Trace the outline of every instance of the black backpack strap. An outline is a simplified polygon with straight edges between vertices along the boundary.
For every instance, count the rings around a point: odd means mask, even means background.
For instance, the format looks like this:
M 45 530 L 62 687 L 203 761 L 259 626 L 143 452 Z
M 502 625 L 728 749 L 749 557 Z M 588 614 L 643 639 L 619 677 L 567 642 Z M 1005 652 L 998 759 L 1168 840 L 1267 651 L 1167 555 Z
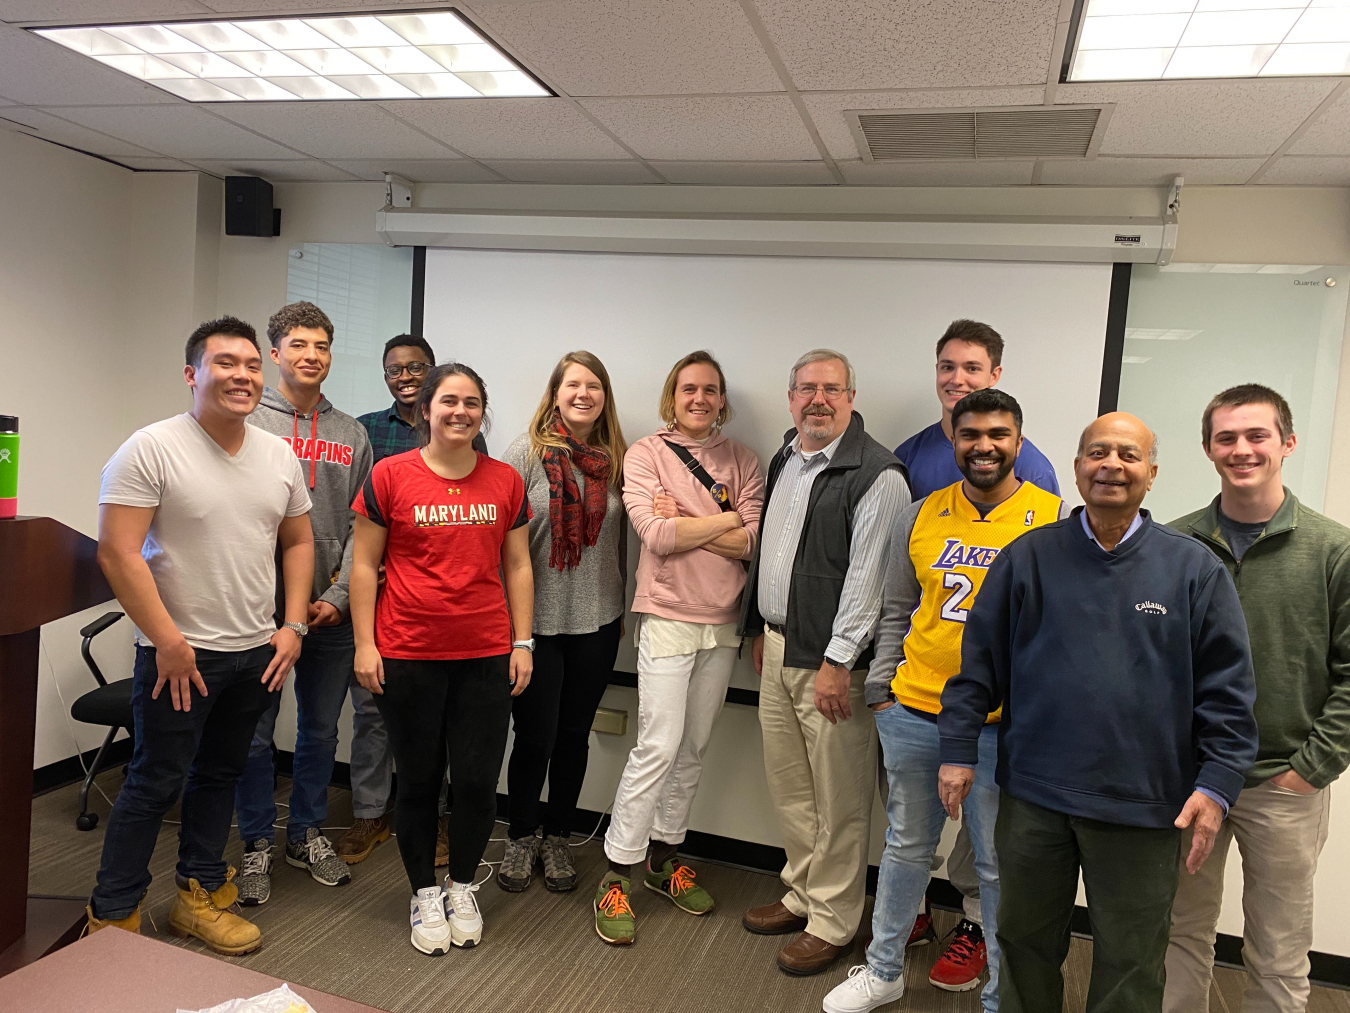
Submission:
M 688 449 L 662 437 L 662 441 L 680 458 L 686 468 L 708 491 L 723 512 L 735 509 L 730 502 L 730 493 L 726 486 L 716 482 L 703 466 Z

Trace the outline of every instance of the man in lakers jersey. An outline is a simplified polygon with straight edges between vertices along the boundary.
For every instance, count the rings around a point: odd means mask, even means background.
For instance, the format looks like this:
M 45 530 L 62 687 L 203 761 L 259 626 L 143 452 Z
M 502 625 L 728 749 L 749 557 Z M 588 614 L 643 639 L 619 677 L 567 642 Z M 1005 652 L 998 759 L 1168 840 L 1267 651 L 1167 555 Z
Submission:
M 864 694 L 877 723 L 888 781 L 888 826 L 879 877 L 867 966 L 856 970 L 824 999 L 824 1013 L 863 1013 L 902 997 L 905 946 L 926 892 L 930 868 L 947 815 L 938 793 L 939 735 L 936 721 L 944 684 L 959 670 L 963 624 L 991 563 L 1006 546 L 1029 529 L 1060 519 L 1061 498 L 1015 476 L 1014 463 L 1023 445 L 1021 408 L 1013 397 L 994 388 L 969 393 L 952 408 L 953 452 L 963 480 L 920 499 L 901 511 L 892 533 L 881 617 Z M 995 933 L 999 886 L 993 839 L 999 792 L 994 780 L 999 712 L 990 714 L 979 743 L 981 762 L 962 814 L 974 848 L 986 942 L 989 978 L 981 996 L 985 1013 L 998 1009 L 998 957 Z M 933 984 L 950 989 L 957 986 L 930 978 Z

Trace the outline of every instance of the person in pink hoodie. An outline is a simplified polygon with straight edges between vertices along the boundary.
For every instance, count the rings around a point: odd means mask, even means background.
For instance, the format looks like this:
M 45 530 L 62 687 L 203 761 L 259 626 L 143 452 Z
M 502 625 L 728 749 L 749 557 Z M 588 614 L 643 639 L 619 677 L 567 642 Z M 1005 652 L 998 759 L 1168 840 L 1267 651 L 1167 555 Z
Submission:
M 696 351 L 678 361 L 666 379 L 659 407 L 666 428 L 633 444 L 625 457 L 623 499 L 631 522 L 642 543 L 632 610 L 638 614 L 638 733 L 620 781 L 604 846 L 609 864 L 595 895 L 596 930 L 608 944 L 632 943 L 635 927 L 628 889 L 639 862 L 644 885 L 692 915 L 711 912 L 714 900 L 695 881 L 695 872 L 678 858 L 714 722 L 722 706 L 740 642 L 736 629 L 747 569 L 759 527 L 766 480 L 752 450 L 724 436 L 721 429 L 731 416 L 722 368 L 707 351 Z

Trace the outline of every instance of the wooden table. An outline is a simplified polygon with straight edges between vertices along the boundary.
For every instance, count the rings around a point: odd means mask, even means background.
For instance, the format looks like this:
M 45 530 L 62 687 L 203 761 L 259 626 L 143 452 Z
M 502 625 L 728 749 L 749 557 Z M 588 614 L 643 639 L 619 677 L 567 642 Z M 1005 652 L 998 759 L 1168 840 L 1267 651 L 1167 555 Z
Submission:
M 201 1010 L 234 998 L 249 998 L 280 986 L 282 980 L 157 940 L 111 928 L 86 937 L 0 979 L 0 1010 L 10 1013 L 174 1013 L 179 1009 Z M 381 1013 L 373 1008 L 308 987 L 289 985 L 319 1013 Z

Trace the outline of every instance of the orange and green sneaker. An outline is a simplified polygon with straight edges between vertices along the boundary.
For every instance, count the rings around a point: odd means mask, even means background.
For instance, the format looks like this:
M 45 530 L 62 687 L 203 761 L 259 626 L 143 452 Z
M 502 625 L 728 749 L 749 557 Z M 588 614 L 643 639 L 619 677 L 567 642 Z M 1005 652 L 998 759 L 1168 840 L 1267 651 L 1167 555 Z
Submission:
M 602 940 L 613 945 L 631 945 L 635 938 L 635 919 L 629 900 L 630 881 L 610 871 L 605 875 L 597 888 L 594 904 L 596 931 Z
M 644 885 L 649 889 L 659 893 L 688 914 L 703 915 L 712 911 L 715 905 L 713 899 L 706 890 L 694 882 L 696 874 L 692 868 L 676 860 L 664 862 L 660 871 L 653 871 L 649 865 L 645 867 Z

